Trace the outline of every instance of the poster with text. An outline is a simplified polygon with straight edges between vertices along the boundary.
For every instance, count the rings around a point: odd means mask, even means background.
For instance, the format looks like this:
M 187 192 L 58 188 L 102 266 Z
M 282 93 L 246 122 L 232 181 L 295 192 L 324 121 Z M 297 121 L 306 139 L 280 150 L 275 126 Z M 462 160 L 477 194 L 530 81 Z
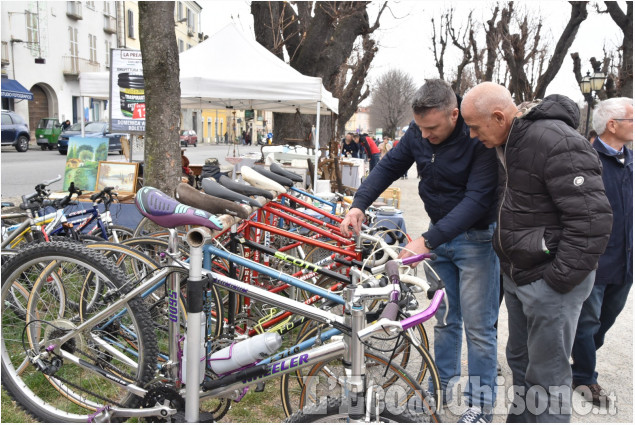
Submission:
M 145 133 L 145 87 L 142 67 L 141 52 L 137 50 L 111 49 L 110 86 L 110 132 Z
M 85 137 L 71 137 L 68 142 L 68 146 L 63 188 L 66 192 L 71 182 L 75 182 L 75 187 L 83 191 L 94 191 L 97 179 L 97 173 L 99 166 L 99 162 L 107 159 L 109 147 L 109 138 Z

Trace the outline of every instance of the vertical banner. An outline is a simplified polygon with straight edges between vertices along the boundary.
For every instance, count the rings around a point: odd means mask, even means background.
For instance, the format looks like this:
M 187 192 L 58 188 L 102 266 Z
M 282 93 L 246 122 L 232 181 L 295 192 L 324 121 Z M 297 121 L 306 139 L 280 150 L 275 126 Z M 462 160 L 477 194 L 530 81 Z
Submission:
M 135 50 L 111 49 L 110 86 L 110 132 L 145 133 L 145 88 L 143 76 L 141 51 Z

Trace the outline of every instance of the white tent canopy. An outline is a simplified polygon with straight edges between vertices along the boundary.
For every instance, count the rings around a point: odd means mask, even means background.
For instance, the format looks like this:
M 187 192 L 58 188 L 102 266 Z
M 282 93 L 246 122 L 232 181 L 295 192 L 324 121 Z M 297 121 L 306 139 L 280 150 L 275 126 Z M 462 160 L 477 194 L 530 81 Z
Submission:
M 289 113 L 315 114 L 318 106 L 321 114 L 338 113 L 338 101 L 323 87 L 321 78 L 305 76 L 291 67 L 254 40 L 246 36 L 234 24 L 230 24 L 198 45 L 180 54 L 181 107 L 185 108 L 198 109 L 219 109 L 230 108 L 238 110 L 255 109 Z M 109 79 L 109 72 L 80 73 L 80 96 L 108 99 Z

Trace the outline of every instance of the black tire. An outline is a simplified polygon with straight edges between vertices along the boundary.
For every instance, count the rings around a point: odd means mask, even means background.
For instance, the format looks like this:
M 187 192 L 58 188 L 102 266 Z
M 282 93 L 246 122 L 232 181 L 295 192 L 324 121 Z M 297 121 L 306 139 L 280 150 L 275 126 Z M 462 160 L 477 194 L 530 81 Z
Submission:
M 286 423 L 313 423 L 317 422 L 330 423 L 336 423 L 340 422 L 345 423 L 349 421 L 348 412 L 347 401 L 341 398 L 329 396 L 324 400 L 319 403 L 310 405 L 306 408 L 295 413 L 284 421 Z M 441 421 L 435 413 L 428 414 L 420 412 L 414 412 L 407 410 L 391 412 L 389 408 L 379 412 L 379 417 L 376 417 L 374 409 L 372 409 L 371 418 L 371 422 L 419 423 L 437 423 Z
M 60 149 L 58 150 L 61 155 L 67 155 L 67 150 L 62 150 Z
M 25 152 L 28 150 L 29 144 L 29 138 L 24 135 L 20 136 L 19 137 L 15 147 L 18 152 Z
M 75 242 L 55 242 L 34 244 L 22 250 L 2 267 L 2 385 L 18 404 L 37 419 L 44 422 L 86 422 L 97 410 L 110 403 L 129 407 L 138 406 L 140 399 L 92 370 L 80 367 L 68 359 L 49 354 L 43 348 L 56 339 L 72 333 L 71 339 L 52 352 L 67 352 L 79 358 L 93 369 L 140 386 L 147 384 L 154 376 L 158 350 L 151 317 L 143 302 L 139 299 L 129 300 L 125 310 L 113 310 L 106 319 L 81 332 L 72 332 L 75 327 L 90 320 L 99 312 L 108 311 L 109 305 L 126 291 L 126 279 L 122 270 L 100 253 Z M 82 305 L 96 286 L 104 288 L 99 298 L 100 304 L 88 309 Z M 44 365 L 50 368 L 45 374 L 33 366 L 32 356 L 24 354 L 26 348 L 41 356 Z M 26 308 L 26 320 L 15 313 L 16 299 L 20 299 Z M 109 341 L 109 350 L 102 349 L 98 341 Z M 49 279 L 55 275 L 64 276 L 61 288 L 58 279 Z M 61 362 L 55 366 L 53 360 Z

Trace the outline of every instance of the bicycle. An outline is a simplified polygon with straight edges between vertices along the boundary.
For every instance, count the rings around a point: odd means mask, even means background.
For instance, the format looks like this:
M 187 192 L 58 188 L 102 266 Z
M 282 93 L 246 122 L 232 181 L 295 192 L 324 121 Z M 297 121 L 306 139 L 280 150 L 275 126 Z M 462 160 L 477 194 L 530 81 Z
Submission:
M 161 215 L 164 224 L 205 224 L 205 228 L 192 229 L 187 237 L 192 249 L 187 288 L 187 353 L 183 359 L 187 365 L 207 364 L 208 351 L 212 352 L 213 341 L 203 344 L 204 359 L 199 354 L 201 332 L 206 331 L 209 316 L 203 321 L 204 294 L 216 287 L 266 302 L 333 326 L 345 335 L 343 339 L 307 350 L 290 349 L 250 367 L 219 376 L 208 370 L 202 380 L 198 367 L 185 367 L 186 388 L 176 386 L 183 367 L 178 350 L 179 323 L 171 322 L 176 333 L 169 342 L 175 362 L 166 364 L 155 382 L 148 375 L 148 361 L 153 365 L 157 352 L 153 343 L 154 334 L 145 320 L 136 320 L 147 312 L 143 304 L 135 302 L 140 294 L 165 279 L 175 267 L 164 267 L 153 272 L 136 285 L 126 284 L 108 259 L 85 253 L 90 249 L 77 244 L 56 242 L 28 247 L 3 267 L 2 299 L 4 307 L 11 289 L 23 288 L 22 295 L 27 298 L 30 318 L 21 328 L 17 325 L 8 329 L 24 336 L 13 341 L 5 336 L 5 317 L 15 316 L 10 308 L 3 308 L 2 363 L 2 382 L 12 395 L 27 405 L 31 413 L 44 420 L 103 420 L 121 417 L 153 417 L 177 419 L 184 394 L 184 420 L 193 421 L 198 418 L 199 397 L 236 398 L 247 384 L 256 384 L 343 354 L 352 353 L 353 377 L 361 376 L 364 355 L 361 341 L 375 334 L 399 332 L 431 318 L 443 297 L 443 289 L 436 290 L 431 305 L 426 311 L 402 321 L 385 319 L 365 328 L 362 300 L 389 297 L 395 302 L 399 297 L 398 273 L 389 273 L 393 285 L 386 288 L 348 288 L 345 292 L 350 313 L 343 317 L 275 295 L 214 272 L 201 273 L 202 244 L 212 235 L 209 229 L 220 229 L 209 214 L 194 214 L 193 209 L 173 203 L 168 207 L 181 209 L 184 214 Z M 404 388 L 400 403 L 406 400 L 415 409 L 416 417 L 380 413 L 379 387 L 369 386 L 371 410 L 359 409 L 351 413 L 356 419 L 376 416 L 401 420 L 436 420 L 437 402 L 396 365 L 391 365 L 392 375 Z M 65 289 L 76 297 L 80 306 L 77 310 L 63 305 L 65 297 L 45 291 L 47 276 L 67 262 L 87 271 L 76 279 L 64 281 Z M 46 376 L 46 381 L 59 383 L 55 390 L 64 393 L 67 400 L 79 406 L 78 410 L 53 405 L 51 400 L 27 379 L 34 375 Z M 82 302 L 84 295 L 95 288 L 91 276 L 98 276 L 108 283 L 108 305 L 96 305 L 88 311 Z M 90 363 L 87 372 L 98 385 L 85 392 L 83 387 L 70 391 L 62 371 L 80 369 Z M 363 391 L 364 379 L 346 379 L 352 409 Z M 106 329 L 123 333 L 106 334 L 119 344 L 94 344 L 93 333 L 102 334 Z M 17 373 L 6 346 L 11 346 L 22 359 L 23 373 Z M 32 270 L 36 285 L 28 289 L 20 283 L 20 277 Z M 127 408 L 130 392 L 141 400 L 142 409 Z M 150 208 L 139 196 L 158 196 L 155 192 L 142 190 L 137 199 L 141 205 Z M 123 329 L 111 318 L 126 317 Z M 398 306 L 394 303 L 384 310 L 398 312 Z M 93 356 L 79 358 L 89 348 Z M 107 388 L 122 388 L 114 392 L 102 393 Z M 105 352 L 114 361 L 104 362 Z M 325 291 L 325 297 L 338 299 Z M 46 297 L 49 304 L 37 301 Z M 201 380 L 203 394 L 198 394 Z M 111 323 L 107 328 L 99 327 L 105 323 Z M 361 338 L 349 338 L 357 333 Z M 133 364 L 139 365 L 133 374 Z

